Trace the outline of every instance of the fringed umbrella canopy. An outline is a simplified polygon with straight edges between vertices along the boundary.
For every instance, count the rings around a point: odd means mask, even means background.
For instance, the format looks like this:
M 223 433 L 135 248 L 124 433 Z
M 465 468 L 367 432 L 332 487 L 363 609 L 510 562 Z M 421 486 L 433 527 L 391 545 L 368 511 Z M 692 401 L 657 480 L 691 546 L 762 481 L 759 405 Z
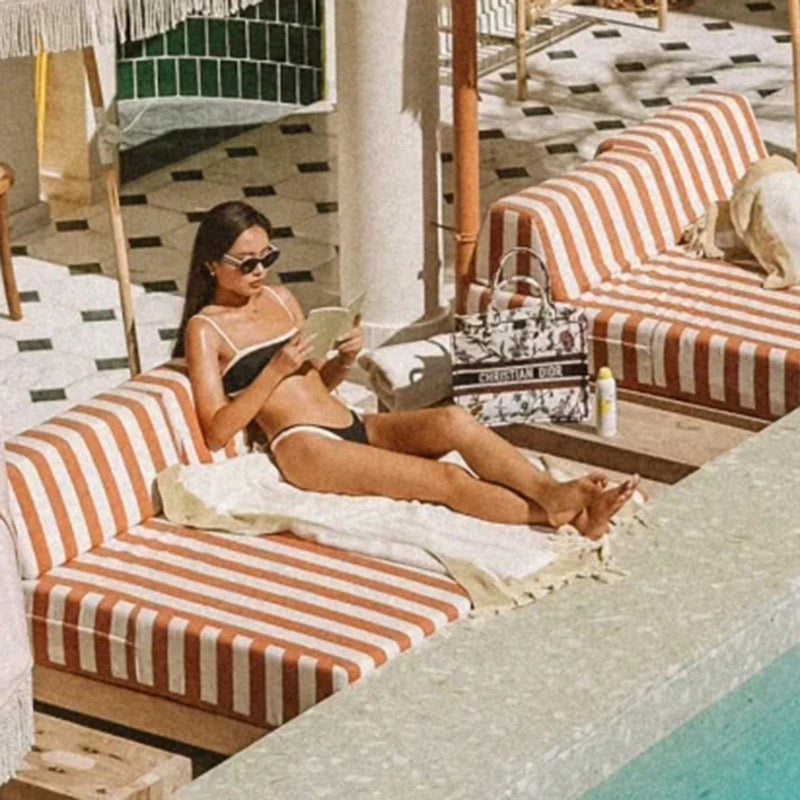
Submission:
M 0 58 L 34 55 L 42 49 L 51 52 L 82 49 L 96 45 L 113 44 L 118 37 L 120 41 L 135 40 L 166 32 L 191 15 L 228 16 L 259 2 L 259 0 L 0 0 Z

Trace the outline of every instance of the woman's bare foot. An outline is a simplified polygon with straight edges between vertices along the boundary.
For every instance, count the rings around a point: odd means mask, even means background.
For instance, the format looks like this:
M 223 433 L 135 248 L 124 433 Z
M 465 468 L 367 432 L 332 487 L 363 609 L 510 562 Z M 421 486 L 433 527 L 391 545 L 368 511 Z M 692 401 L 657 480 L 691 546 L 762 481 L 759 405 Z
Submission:
M 602 537 L 608 530 L 610 526 L 610 519 L 632 498 L 640 480 L 639 475 L 634 475 L 624 481 L 620 485 L 602 492 L 580 513 L 571 521 L 581 534 L 592 540 L 596 540 Z
M 601 472 L 592 472 L 580 478 L 557 484 L 549 490 L 546 500 L 539 501 L 546 511 L 549 524 L 554 527 L 558 527 L 571 521 L 579 514 L 590 506 L 607 486 L 608 480 L 607 476 Z

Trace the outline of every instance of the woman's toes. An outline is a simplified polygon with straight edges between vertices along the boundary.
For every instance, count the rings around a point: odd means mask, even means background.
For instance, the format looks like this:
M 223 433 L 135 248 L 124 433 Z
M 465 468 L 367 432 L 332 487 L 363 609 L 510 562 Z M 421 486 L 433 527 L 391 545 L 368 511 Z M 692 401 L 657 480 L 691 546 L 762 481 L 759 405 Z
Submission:
M 602 488 L 606 486 L 608 482 L 608 478 L 604 473 L 595 471 L 585 476 L 585 479 L 589 481 L 593 484 L 598 486 Z

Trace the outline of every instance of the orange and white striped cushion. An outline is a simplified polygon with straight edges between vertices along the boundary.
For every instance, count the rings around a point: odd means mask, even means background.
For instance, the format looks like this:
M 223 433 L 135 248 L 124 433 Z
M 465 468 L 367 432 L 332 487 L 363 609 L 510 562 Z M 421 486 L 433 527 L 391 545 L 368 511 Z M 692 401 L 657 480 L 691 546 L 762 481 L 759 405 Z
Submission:
M 470 604 L 463 590 L 447 577 L 317 545 L 285 534 L 257 537 L 240 537 L 183 528 L 153 518 L 25 585 L 35 662 L 131 687 L 265 726 L 277 726 L 369 672 L 468 611 Z
M 705 91 L 637 126 L 603 141 L 600 152 L 618 148 L 641 149 L 662 154 L 673 174 L 681 204 L 692 222 L 712 202 L 728 198 L 735 184 L 751 163 L 767 155 L 752 109 L 746 97 L 740 94 L 715 91 Z
M 619 275 L 678 242 L 684 229 L 714 200 L 726 198 L 749 164 L 766 154 L 750 106 L 743 96 L 725 93 L 704 93 L 604 143 L 599 156 L 561 176 L 496 201 L 490 208 L 488 223 L 488 258 L 478 261 L 472 280 L 488 284 L 497 270 L 503 254 L 513 247 L 531 247 L 544 256 L 556 300 L 570 299 L 608 279 Z M 516 256 L 516 274 L 535 274 L 526 253 Z
M 212 452 L 206 447 L 195 412 L 191 388 L 183 362 L 170 362 L 77 406 L 46 423 L 12 438 L 7 444 L 12 509 L 19 531 L 24 577 L 35 577 L 160 511 L 154 487 L 154 476 L 171 464 L 209 462 L 231 457 L 246 450 L 244 433 L 239 434 L 222 450 Z
M 575 303 L 585 307 L 590 325 L 591 369 L 608 363 L 622 385 L 770 419 L 777 418 L 800 405 L 800 286 L 779 293 L 761 288 L 762 273 L 718 261 L 694 258 L 677 249 L 660 255 L 638 268 L 581 295 Z
M 489 308 L 489 304 L 493 301 L 495 306 L 500 309 L 515 308 L 525 305 L 530 306 L 540 304 L 538 297 L 516 292 L 507 292 L 503 291 L 495 293 L 483 284 L 475 283 L 469 283 L 467 291 L 467 300 L 466 307 L 467 313 L 485 312 Z
M 181 462 L 187 464 L 205 463 L 222 460 L 247 451 L 245 437 L 243 432 L 238 433 L 223 449 L 212 451 L 206 446 L 195 409 L 193 394 L 184 359 L 176 359 L 139 375 L 127 382 L 126 386 L 132 389 L 158 398 L 163 405 L 165 414 L 173 430 Z
M 566 300 L 641 263 L 644 259 L 677 242 L 688 218 L 675 203 L 677 194 L 673 177 L 664 158 L 658 153 L 642 150 L 618 148 L 572 170 L 566 174 L 495 202 L 490 209 L 490 238 L 487 274 L 479 277 L 488 280 L 496 272 L 503 254 L 513 246 L 531 247 L 545 258 L 555 300 Z M 519 253 L 515 265 L 515 274 L 536 274 L 526 253 Z
M 124 385 L 76 406 L 58 417 L 10 439 L 6 444 L 11 510 L 18 530 L 22 572 L 25 578 L 33 578 L 93 547 L 124 529 L 158 513 L 160 509 L 154 482 L 156 474 L 178 460 L 172 433 L 159 402 L 154 398 L 129 390 Z

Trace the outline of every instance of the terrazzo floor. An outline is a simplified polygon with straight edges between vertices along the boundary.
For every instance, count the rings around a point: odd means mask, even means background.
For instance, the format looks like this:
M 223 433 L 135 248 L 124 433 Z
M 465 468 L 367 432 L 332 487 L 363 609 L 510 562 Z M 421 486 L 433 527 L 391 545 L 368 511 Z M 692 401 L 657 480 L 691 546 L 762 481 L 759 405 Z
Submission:
M 557 26 L 579 15 L 592 24 L 529 54 L 529 98 L 515 101 L 515 74 L 508 64 L 486 74 L 480 81 L 481 200 L 484 211 L 493 200 L 560 173 L 591 156 L 602 139 L 708 86 L 745 92 L 753 104 L 767 142 L 774 151 L 794 151 L 791 60 L 785 3 L 700 0 L 684 12 L 670 12 L 667 33 L 657 33 L 652 15 L 610 11 L 588 6 L 568 6 L 539 24 Z M 203 129 L 179 130 L 181 139 L 215 143 L 186 157 L 166 140 L 160 158 L 176 153 L 179 161 L 151 170 L 121 185 L 121 201 L 129 254 L 142 365 L 145 369 L 165 360 L 171 350 L 180 313 L 191 243 L 203 212 L 220 201 L 245 198 L 271 218 L 282 254 L 273 279 L 290 285 L 304 309 L 338 300 L 337 115 L 333 106 L 323 103 L 263 125 L 221 129 L 203 139 Z M 13 238 L 15 270 L 23 301 L 24 320 L 12 323 L 0 297 L 0 406 L 5 436 L 23 430 L 128 377 L 108 218 L 104 206 L 69 207 L 53 203 L 51 224 Z M 452 103 L 449 87 L 442 81 L 441 100 L 442 220 L 448 226 L 453 222 Z M 452 242 L 444 236 L 442 262 L 446 298 L 452 296 Z M 349 383 L 342 388 L 348 400 L 369 406 L 372 400 L 365 388 Z M 128 174 L 139 174 L 153 165 L 137 163 L 132 149 Z

